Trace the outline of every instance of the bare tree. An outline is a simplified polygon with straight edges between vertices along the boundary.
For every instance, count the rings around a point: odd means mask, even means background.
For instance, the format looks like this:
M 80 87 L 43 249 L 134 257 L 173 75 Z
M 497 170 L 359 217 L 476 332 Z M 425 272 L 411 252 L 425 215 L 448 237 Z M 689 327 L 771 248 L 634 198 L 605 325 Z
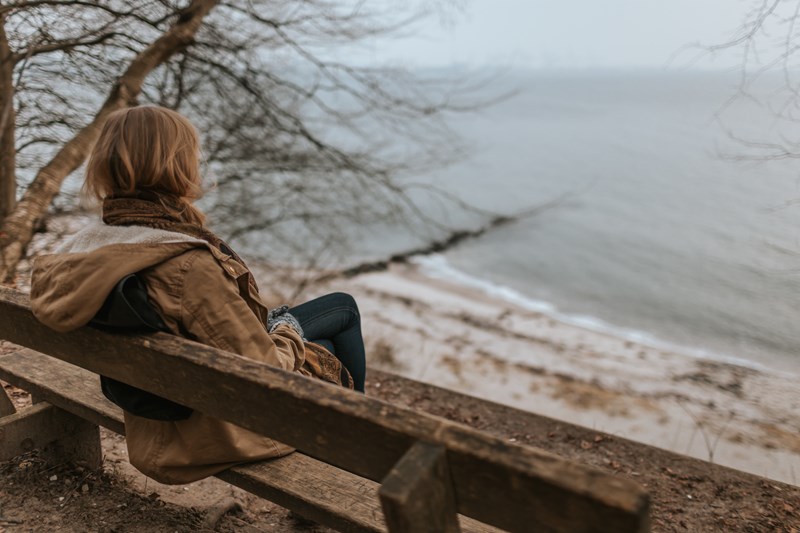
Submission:
M 773 118 L 769 132 L 764 132 L 755 139 L 748 135 L 742 135 L 733 128 L 728 128 L 729 136 L 746 150 L 732 157 L 738 159 L 751 160 L 800 159 L 800 138 L 793 134 L 800 116 L 800 0 L 753 0 L 741 24 L 734 32 L 730 40 L 715 45 L 698 47 L 701 54 L 738 53 L 740 62 L 738 88 L 717 114 L 718 119 L 726 127 L 725 115 L 730 108 L 743 103 L 757 107 L 767 112 Z
M 6 3 L 0 7 L 0 128 L 2 137 L 0 161 L 0 188 L 3 192 L 0 201 L 0 220 L 10 213 L 15 203 L 15 192 L 19 170 L 31 170 L 36 163 L 43 164 L 42 156 L 49 152 L 41 146 L 58 146 L 83 126 L 102 104 L 103 98 L 122 69 L 120 61 L 97 60 L 104 57 L 121 59 L 133 53 L 136 36 L 146 37 L 143 27 L 153 30 L 149 40 L 153 40 L 168 27 L 163 24 L 160 33 L 157 20 L 148 20 L 142 14 L 150 2 L 93 2 L 32 0 Z M 147 43 L 140 43 L 139 52 Z M 162 10 L 162 18 L 168 11 Z
M 65 178 L 83 163 L 91 149 L 107 116 L 112 112 L 135 103 L 147 75 L 176 52 L 191 44 L 203 20 L 218 2 L 214 0 L 193 0 L 184 9 L 174 10 L 167 29 L 129 60 L 127 67 L 110 88 L 108 95 L 91 122 L 79 129 L 74 136 L 61 146 L 49 162 L 39 170 L 20 201 L 5 218 L 0 229 L 0 280 L 9 280 L 32 236 L 35 227 L 60 189 Z M 77 47 L 99 44 L 106 39 L 107 25 L 75 37 L 60 35 L 51 36 L 51 32 L 31 22 L 37 9 L 43 6 L 80 6 L 84 3 L 78 0 L 65 2 L 33 0 L 14 4 L 4 10 L 6 21 L 18 10 L 25 15 L 14 29 L 20 34 L 44 35 L 40 41 L 35 36 L 29 42 L 29 48 L 15 52 L 9 58 L 17 63 L 50 52 L 68 53 Z M 13 103 L 3 101 L 3 109 L 8 110 Z M 101 3 L 89 3 L 94 8 Z M 59 95 L 56 90 L 48 94 Z M 24 62 L 18 71 L 25 67 Z M 42 20 L 46 24 L 51 20 Z
M 10 135 L 17 140 L 7 150 L 10 170 L 0 175 L 0 183 L 14 182 L 14 170 L 40 168 L 17 208 L 6 218 L 0 233 L 0 279 L 10 279 L 36 225 L 68 175 L 82 164 L 108 111 L 146 101 L 178 109 L 197 123 L 204 138 L 208 165 L 219 186 L 205 201 L 214 221 L 229 238 L 260 234 L 290 246 L 301 241 L 307 250 L 312 239 L 321 245 L 341 232 L 341 223 L 402 220 L 409 214 L 429 219 L 414 201 L 413 190 L 419 186 L 398 178 L 398 173 L 445 161 L 457 153 L 441 141 L 454 139 L 442 118 L 447 112 L 475 108 L 474 90 L 482 84 L 435 75 L 420 77 L 402 70 L 365 65 L 341 56 L 357 51 L 356 45 L 366 39 L 402 31 L 424 11 L 400 11 L 394 2 L 367 11 L 363 2 L 316 0 L 280 3 L 265 1 L 184 2 L 163 0 L 104 2 L 70 0 L 32 1 L 12 3 L 0 11 L 6 32 L 12 75 L 1 85 L 0 106 L 9 110 Z M 164 39 L 191 23 L 191 29 L 165 47 Z M 41 164 L 57 147 L 61 147 L 49 163 Z M 77 136 L 62 146 L 62 139 L 77 132 Z M 86 127 L 82 122 L 94 113 L 95 119 Z M 100 95 L 111 88 L 104 104 Z M 16 113 L 9 96 L 16 96 Z
M 471 109 L 477 100 L 469 94 L 474 87 L 465 81 L 433 76 L 422 78 L 400 69 L 356 66 L 336 58 L 329 50 L 349 47 L 373 36 L 389 34 L 405 27 L 409 20 L 386 13 L 342 8 L 342 2 L 315 2 L 290 7 L 273 5 L 273 11 L 255 10 L 252 5 L 229 5 L 234 15 L 212 20 L 195 46 L 165 68 L 164 76 L 152 95 L 152 101 L 177 107 L 199 123 L 204 134 L 208 161 L 219 188 L 206 202 L 217 225 L 230 238 L 258 235 L 259 240 L 291 247 L 298 244 L 294 252 L 311 251 L 335 239 L 347 224 L 392 220 L 399 222 L 416 209 L 409 192 L 414 186 L 397 178 L 400 172 L 444 162 L 458 152 L 447 149 L 455 144 L 441 116 L 448 111 Z M 403 142 L 405 153 L 391 153 Z M 238 33 L 226 26 L 239 23 Z

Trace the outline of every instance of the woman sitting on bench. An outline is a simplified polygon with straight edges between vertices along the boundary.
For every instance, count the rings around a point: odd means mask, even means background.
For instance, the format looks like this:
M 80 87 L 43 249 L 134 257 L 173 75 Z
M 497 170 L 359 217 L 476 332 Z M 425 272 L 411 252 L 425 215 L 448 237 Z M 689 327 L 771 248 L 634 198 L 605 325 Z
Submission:
M 31 306 L 37 318 L 57 331 L 68 331 L 89 324 L 118 292 L 128 308 L 148 303 L 159 324 L 159 329 L 278 367 L 364 391 L 365 357 L 358 310 L 351 296 L 340 293 L 330 294 L 289 309 L 285 307 L 269 310 L 260 299 L 256 282 L 242 259 L 204 225 L 204 216 L 192 202 L 201 196 L 200 147 L 197 132 L 184 116 L 162 107 L 142 106 L 115 112 L 106 121 L 87 166 L 85 190 L 102 201 L 102 221 L 80 230 L 54 254 L 37 257 L 32 275 Z M 172 404 L 184 411 L 151 417 L 142 412 L 135 414 L 140 390 L 106 379 L 103 391 L 124 407 L 127 444 L 131 463 L 145 474 L 163 483 L 187 483 L 219 472 L 234 464 L 284 455 L 293 451 L 288 446 L 224 421 Z M 141 283 L 141 299 L 118 283 L 134 274 Z M 127 404 L 116 400 L 132 393 L 136 400 Z

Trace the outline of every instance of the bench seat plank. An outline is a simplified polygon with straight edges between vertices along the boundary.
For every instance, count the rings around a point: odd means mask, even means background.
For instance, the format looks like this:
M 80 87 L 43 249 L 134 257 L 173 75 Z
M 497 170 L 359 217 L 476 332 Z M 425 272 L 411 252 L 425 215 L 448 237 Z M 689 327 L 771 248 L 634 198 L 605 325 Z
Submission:
M 220 479 L 292 510 L 305 517 L 345 532 L 387 531 L 377 493 L 379 485 L 375 482 L 355 475 L 314 459 L 299 452 L 281 458 L 237 466 L 219 474 Z M 97 375 L 78 367 L 35 351 L 24 348 L 0 358 L 0 379 L 19 387 L 58 407 L 117 433 L 125 435 L 122 411 L 103 396 Z M 500 530 L 460 515 L 460 521 L 463 531 L 479 533 L 495 532 Z
M 25 390 L 39 399 L 50 403 L 60 408 L 121 435 L 125 434 L 122 410 L 106 399 L 101 392 L 99 376 L 90 372 L 35 351 L 24 348 L 0 357 L 0 379 Z

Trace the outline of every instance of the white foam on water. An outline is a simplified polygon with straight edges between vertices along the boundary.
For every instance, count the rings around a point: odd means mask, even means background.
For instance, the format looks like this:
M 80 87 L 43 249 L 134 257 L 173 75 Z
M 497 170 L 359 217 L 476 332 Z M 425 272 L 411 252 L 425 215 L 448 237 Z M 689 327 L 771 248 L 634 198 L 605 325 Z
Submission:
M 776 374 L 784 374 L 784 372 L 744 358 L 693 347 L 688 347 L 663 340 L 650 333 L 613 325 L 597 317 L 577 314 L 570 314 L 559 311 L 553 303 L 529 297 L 515 289 L 467 273 L 453 267 L 442 254 L 433 254 L 422 256 L 413 256 L 409 261 L 418 267 L 422 274 L 434 279 L 439 279 L 477 290 L 493 298 L 499 299 L 530 311 L 541 313 L 563 323 L 580 327 L 587 330 L 612 336 L 656 349 L 684 354 L 697 359 L 712 360 Z

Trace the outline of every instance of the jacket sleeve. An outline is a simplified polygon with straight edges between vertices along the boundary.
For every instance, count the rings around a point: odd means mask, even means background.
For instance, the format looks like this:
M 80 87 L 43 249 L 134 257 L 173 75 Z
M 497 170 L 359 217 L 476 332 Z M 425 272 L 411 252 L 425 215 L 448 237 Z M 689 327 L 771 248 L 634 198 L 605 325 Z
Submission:
M 236 280 L 228 275 L 210 253 L 204 250 L 195 252 L 196 256 L 187 265 L 181 293 L 181 323 L 185 330 L 200 342 L 290 371 L 299 369 L 304 359 L 304 346 L 301 336 L 289 326 L 280 326 L 271 335 L 240 294 Z

